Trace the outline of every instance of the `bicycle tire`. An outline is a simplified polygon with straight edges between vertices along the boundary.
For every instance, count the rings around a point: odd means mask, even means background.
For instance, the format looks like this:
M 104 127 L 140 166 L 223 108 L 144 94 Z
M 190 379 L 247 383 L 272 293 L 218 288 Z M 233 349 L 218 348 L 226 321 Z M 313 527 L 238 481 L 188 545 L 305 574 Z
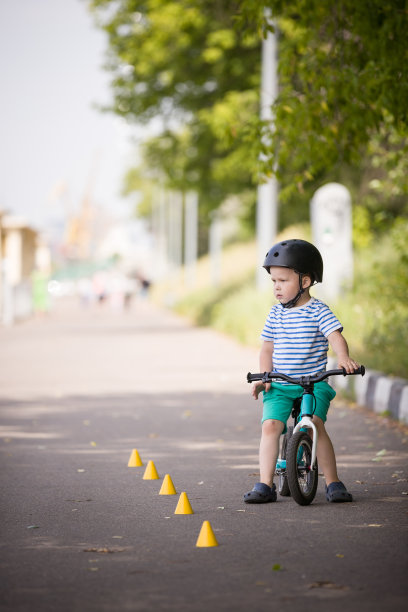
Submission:
M 306 432 L 298 431 L 291 438 L 288 445 L 286 456 L 286 471 L 291 495 L 296 502 L 300 505 L 309 505 L 313 500 L 315 496 L 318 484 L 318 472 L 317 459 L 313 468 L 311 470 L 312 440 Z
M 291 496 L 290 488 L 289 487 L 288 480 L 286 472 L 283 474 L 279 472 L 278 488 L 279 494 L 282 496 L 287 497 Z M 287 427 L 287 431 L 283 438 L 282 444 L 281 455 L 281 459 L 286 459 L 287 453 L 287 448 L 289 441 L 293 434 L 293 426 Z

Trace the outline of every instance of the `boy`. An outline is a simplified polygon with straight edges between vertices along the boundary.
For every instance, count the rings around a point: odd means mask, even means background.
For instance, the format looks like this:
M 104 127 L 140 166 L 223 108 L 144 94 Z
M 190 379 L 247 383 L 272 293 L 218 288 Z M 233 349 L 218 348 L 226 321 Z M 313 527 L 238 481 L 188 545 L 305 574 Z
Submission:
M 260 354 L 260 372 L 277 371 L 298 378 L 303 375 L 313 375 L 326 371 L 328 344 L 332 347 L 337 357 L 339 368 L 344 368 L 348 374 L 360 367 L 349 355 L 347 343 L 341 333 L 343 328 L 335 316 L 324 303 L 310 296 L 310 286 L 323 280 L 323 262 L 319 251 L 315 246 L 303 240 L 294 239 L 281 242 L 273 246 L 267 254 L 263 266 L 270 275 L 274 286 L 274 293 L 279 303 L 272 307 L 261 335 L 264 341 Z M 273 502 L 277 500 L 276 487 L 273 480 L 279 449 L 280 435 L 285 431 L 294 398 L 302 396 L 303 388 L 283 382 L 264 383 L 255 381 L 252 386 L 252 396 L 256 399 L 263 390 L 263 407 L 262 430 L 259 454 L 260 470 L 260 481 L 244 497 L 245 503 L 260 503 Z M 338 477 L 333 446 L 324 426 L 330 402 L 337 394 L 326 381 L 315 384 L 316 409 L 313 418 L 318 434 L 317 458 L 326 480 L 326 499 L 330 502 L 352 502 L 352 497 Z

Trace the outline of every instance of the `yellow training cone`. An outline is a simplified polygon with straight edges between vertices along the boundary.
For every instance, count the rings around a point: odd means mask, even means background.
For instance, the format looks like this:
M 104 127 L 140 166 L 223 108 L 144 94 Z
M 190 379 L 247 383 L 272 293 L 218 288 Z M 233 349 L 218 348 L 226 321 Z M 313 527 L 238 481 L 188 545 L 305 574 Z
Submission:
M 143 466 L 143 463 L 137 450 L 133 449 L 128 463 L 128 467 L 138 467 Z
M 174 514 L 194 514 L 194 513 L 189 500 L 186 493 L 182 492 L 181 494 L 175 510 Z
M 212 547 L 219 546 L 215 536 L 209 521 L 204 521 L 199 534 L 196 544 L 197 547 Z
M 160 479 L 153 461 L 150 460 L 147 465 L 145 472 L 143 476 L 143 479 L 148 480 Z
M 169 474 L 166 474 L 163 481 L 161 488 L 159 492 L 160 495 L 173 495 L 177 493 L 171 478 Z

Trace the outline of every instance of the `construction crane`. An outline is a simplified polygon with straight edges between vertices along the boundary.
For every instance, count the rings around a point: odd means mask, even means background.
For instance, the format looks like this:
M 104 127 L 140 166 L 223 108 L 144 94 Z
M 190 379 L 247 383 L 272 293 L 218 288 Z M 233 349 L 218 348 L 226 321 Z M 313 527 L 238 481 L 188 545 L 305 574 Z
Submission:
M 96 178 L 99 160 L 99 153 L 97 152 L 94 156 L 79 211 L 77 214 L 70 214 L 66 220 L 66 227 L 64 239 L 64 245 L 69 258 L 84 260 L 89 259 L 92 254 L 92 248 L 96 211 L 92 201 L 92 193 Z

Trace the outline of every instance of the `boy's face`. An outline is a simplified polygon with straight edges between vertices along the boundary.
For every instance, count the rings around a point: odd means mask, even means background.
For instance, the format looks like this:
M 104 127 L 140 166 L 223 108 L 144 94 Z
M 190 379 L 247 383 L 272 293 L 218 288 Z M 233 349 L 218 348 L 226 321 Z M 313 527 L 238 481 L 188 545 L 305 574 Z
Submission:
M 299 275 L 292 269 L 289 268 L 270 266 L 270 274 L 274 287 L 274 296 L 283 304 L 284 304 L 295 298 L 299 290 Z M 303 276 L 303 288 L 309 287 L 311 283 L 311 279 L 307 276 Z M 301 305 L 302 302 L 309 300 L 308 292 L 303 294 L 297 305 Z

